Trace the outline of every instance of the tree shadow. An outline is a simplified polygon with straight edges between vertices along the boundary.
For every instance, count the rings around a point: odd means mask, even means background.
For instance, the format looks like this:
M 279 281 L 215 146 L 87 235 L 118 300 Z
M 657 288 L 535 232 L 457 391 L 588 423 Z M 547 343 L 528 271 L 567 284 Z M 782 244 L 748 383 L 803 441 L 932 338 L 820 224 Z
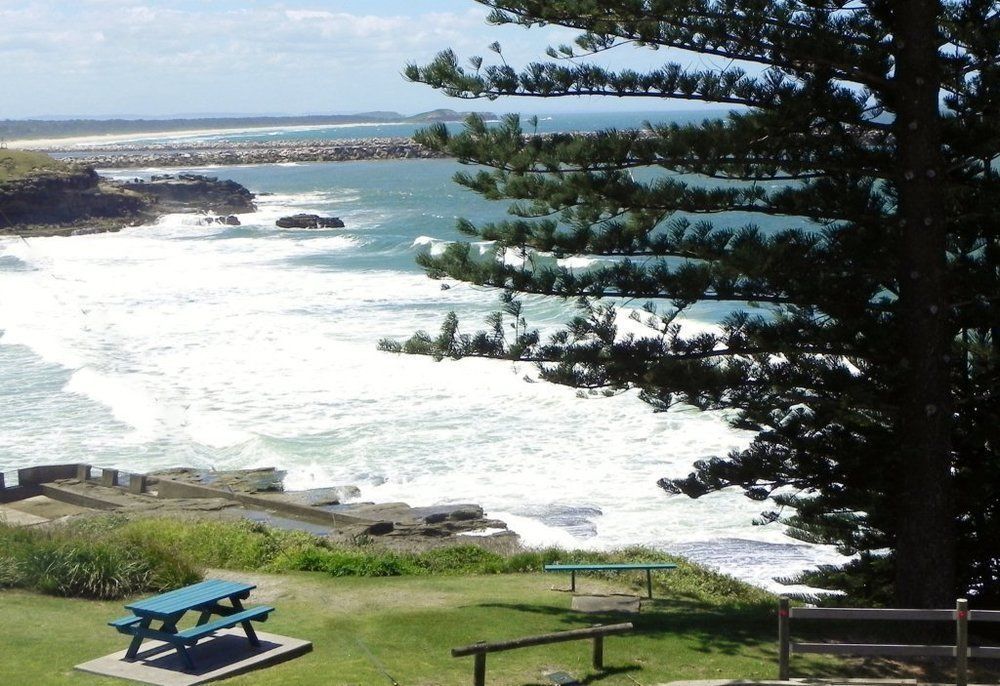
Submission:
M 774 615 L 775 609 L 755 606 L 722 610 L 713 605 L 711 611 L 689 604 L 672 601 L 652 603 L 644 601 L 640 614 L 613 611 L 603 612 L 583 612 L 563 607 L 541 604 L 517 603 L 483 603 L 479 607 L 550 616 L 556 618 L 569 629 L 598 624 L 633 623 L 635 633 L 650 637 L 677 635 L 695 643 L 694 650 L 706 653 L 722 653 L 727 655 L 752 654 L 759 657 L 762 650 L 776 657 L 777 624 Z

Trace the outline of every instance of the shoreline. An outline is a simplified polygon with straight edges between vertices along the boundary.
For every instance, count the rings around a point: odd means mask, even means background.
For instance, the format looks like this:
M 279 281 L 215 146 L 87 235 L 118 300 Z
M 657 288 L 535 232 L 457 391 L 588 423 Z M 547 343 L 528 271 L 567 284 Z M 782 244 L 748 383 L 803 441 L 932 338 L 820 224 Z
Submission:
M 157 167 L 192 167 L 309 162 L 333 162 L 390 159 L 441 159 L 447 156 L 423 146 L 406 137 L 370 137 L 366 138 L 325 140 L 221 141 L 201 141 L 142 144 L 138 143 L 93 143 L 71 147 L 47 147 L 39 150 L 57 156 L 62 160 L 102 169 Z
M 365 126 L 397 126 L 409 124 L 405 122 L 354 122 L 356 123 L 336 124 L 294 125 L 281 127 L 269 126 L 256 126 L 232 128 L 219 128 L 145 132 L 135 133 L 114 133 L 61 137 L 13 139 L 6 142 L 9 147 L 28 150 L 72 149 L 82 146 L 106 144 L 127 144 L 133 141 L 137 141 L 219 135 L 256 133 L 279 130 L 285 132 L 310 131 L 316 130 L 349 128 Z

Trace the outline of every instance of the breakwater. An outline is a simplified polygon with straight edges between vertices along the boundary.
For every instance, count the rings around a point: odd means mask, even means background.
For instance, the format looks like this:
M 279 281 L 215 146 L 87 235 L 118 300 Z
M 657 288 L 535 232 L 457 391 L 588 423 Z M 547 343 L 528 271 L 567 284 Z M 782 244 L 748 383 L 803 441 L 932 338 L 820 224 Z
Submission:
M 222 141 L 195 141 L 180 143 L 121 143 L 49 148 L 44 151 L 56 157 L 100 168 L 167 167 L 182 167 L 214 165 L 276 164 L 298 162 L 326 162 L 389 159 L 422 159 L 444 157 L 438 153 L 403 137 L 328 140 Z

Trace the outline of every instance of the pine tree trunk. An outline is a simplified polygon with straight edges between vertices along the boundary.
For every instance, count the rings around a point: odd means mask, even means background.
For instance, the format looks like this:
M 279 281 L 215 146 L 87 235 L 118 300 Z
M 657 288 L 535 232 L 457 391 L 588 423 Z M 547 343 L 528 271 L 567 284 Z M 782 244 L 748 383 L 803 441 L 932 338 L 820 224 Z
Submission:
M 951 407 L 948 369 L 952 335 L 947 315 L 945 227 L 943 223 L 942 158 L 940 140 L 938 30 L 941 8 L 938 0 L 911 0 L 895 3 L 893 27 L 896 68 L 894 80 L 897 118 L 894 126 L 898 145 L 899 202 L 898 215 L 902 236 L 899 310 L 903 366 L 899 391 L 901 460 L 899 465 L 898 522 L 896 541 L 896 599 L 901 606 L 946 608 L 954 603 L 955 553 L 950 468 L 950 443 Z

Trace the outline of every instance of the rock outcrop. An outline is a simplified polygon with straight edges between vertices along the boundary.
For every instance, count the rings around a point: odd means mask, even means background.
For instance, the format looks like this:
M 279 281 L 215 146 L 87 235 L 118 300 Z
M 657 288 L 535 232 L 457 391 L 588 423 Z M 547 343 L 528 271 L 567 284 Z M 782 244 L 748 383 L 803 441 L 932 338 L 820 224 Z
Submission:
M 169 213 L 195 211 L 203 211 L 226 215 L 235 213 L 252 212 L 256 210 L 253 200 L 254 196 L 249 190 L 232 180 L 220 180 L 216 178 L 190 174 L 180 174 L 176 176 L 153 176 L 149 181 L 135 180 L 122 183 L 123 188 L 152 198 L 152 206 L 156 211 Z
M 280 228 L 299 228 L 306 229 L 329 228 L 343 228 L 345 225 L 343 221 L 336 217 L 323 217 L 313 214 L 297 214 L 280 218 L 276 222 L 276 226 Z
M 101 179 L 92 168 L 53 172 L 42 172 L 0 183 L 0 230 L 26 225 L 47 225 L 70 224 L 87 220 L 115 218 L 127 223 L 145 219 L 149 202 L 142 195 Z
M 240 225 L 235 213 L 256 211 L 252 192 L 233 181 L 193 175 L 155 177 L 148 181 L 137 179 L 125 182 L 112 181 L 99 176 L 92 168 L 72 167 L 58 171 L 43 171 L 0 182 L 0 234 L 59 235 L 113 231 L 151 221 L 159 215 L 178 212 L 209 212 L 219 214 L 218 223 Z

